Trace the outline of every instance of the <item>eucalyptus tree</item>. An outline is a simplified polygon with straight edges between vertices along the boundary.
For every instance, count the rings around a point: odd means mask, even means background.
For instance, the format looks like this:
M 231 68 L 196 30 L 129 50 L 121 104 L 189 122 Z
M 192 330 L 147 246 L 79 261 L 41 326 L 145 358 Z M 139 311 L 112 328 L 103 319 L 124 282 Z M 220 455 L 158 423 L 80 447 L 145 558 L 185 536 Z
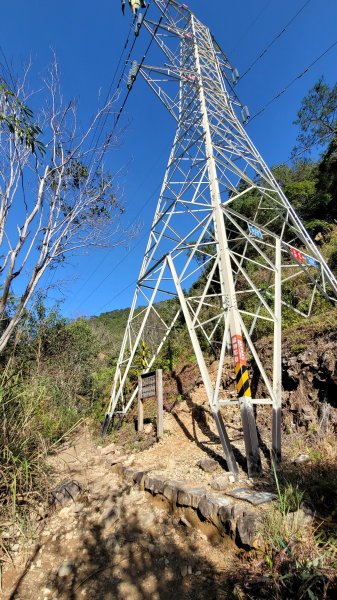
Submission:
M 0 314 L 0 351 L 4 350 L 10 339 L 43 275 L 72 254 L 94 247 L 109 247 L 123 242 L 132 232 L 123 230 L 120 217 L 124 210 L 116 195 L 117 179 L 106 170 L 105 165 L 111 150 L 116 147 L 118 140 L 113 129 L 102 135 L 103 130 L 113 112 L 115 97 L 110 97 L 91 119 L 84 131 L 79 125 L 77 104 L 73 101 L 65 101 L 61 90 L 58 66 L 55 58 L 38 93 L 32 98 L 27 94 L 29 69 L 24 75 L 22 81 L 11 87 L 2 80 L 0 88 L 0 242 L 1 248 L 0 267 L 1 279 Z M 38 107 L 34 114 L 28 105 L 31 101 Z M 20 294 L 17 301 L 13 302 L 13 290 L 16 295 Z

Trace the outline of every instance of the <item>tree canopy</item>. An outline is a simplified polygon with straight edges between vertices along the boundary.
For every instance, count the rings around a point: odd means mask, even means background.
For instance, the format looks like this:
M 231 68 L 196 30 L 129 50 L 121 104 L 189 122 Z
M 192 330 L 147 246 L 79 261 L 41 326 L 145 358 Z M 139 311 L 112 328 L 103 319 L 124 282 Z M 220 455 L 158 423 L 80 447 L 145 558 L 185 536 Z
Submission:
M 294 123 L 299 126 L 299 133 L 297 138 L 298 146 L 295 147 L 293 153 L 295 156 L 299 153 L 310 151 L 313 146 L 326 146 L 337 134 L 337 83 L 331 87 L 325 82 L 322 76 L 314 85 L 303 99 L 295 121 Z

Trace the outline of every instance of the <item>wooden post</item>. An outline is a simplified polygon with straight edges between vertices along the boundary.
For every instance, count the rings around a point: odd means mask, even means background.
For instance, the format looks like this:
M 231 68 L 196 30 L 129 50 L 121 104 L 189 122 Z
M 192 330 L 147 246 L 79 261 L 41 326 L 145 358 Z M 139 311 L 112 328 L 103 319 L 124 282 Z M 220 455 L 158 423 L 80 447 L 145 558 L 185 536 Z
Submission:
M 143 432 L 144 426 L 144 410 L 142 392 L 142 379 L 139 375 L 138 380 L 138 426 L 137 428 L 138 432 Z
M 156 386 L 157 408 L 157 440 L 160 440 L 163 436 L 163 394 L 162 373 L 162 369 L 158 369 L 156 372 Z

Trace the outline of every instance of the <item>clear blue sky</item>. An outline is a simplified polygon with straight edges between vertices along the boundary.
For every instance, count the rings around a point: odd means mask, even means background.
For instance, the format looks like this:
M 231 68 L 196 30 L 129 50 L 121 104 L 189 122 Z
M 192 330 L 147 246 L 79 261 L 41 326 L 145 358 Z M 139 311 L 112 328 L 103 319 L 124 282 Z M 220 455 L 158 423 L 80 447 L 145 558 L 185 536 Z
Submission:
M 62 292 L 53 291 L 53 298 L 64 298 L 62 310 L 66 316 L 90 315 L 130 305 L 134 287 L 122 291 L 137 278 L 146 242 L 146 233 L 150 227 L 157 200 L 156 190 L 161 183 L 173 136 L 173 125 L 168 114 L 139 77 L 130 98 L 122 125 L 128 124 L 110 167 L 113 172 L 123 168 L 119 181 L 126 207 L 124 226 L 132 223 L 136 216 L 142 227 L 139 237 L 131 241 L 128 247 L 93 252 L 89 255 L 74 258 L 54 274 L 54 282 L 62 281 Z M 131 18 L 128 9 L 123 19 L 119 0 L 59 0 L 55 3 L 44 0 L 13 0 L 2 3 L 0 21 L 0 47 L 16 69 L 31 56 L 33 63 L 33 86 L 37 86 L 38 78 L 51 60 L 50 48 L 55 49 L 61 67 L 64 96 L 79 100 L 81 120 L 85 123 L 96 110 L 99 89 L 106 95 L 128 31 Z M 287 84 L 331 44 L 337 40 L 337 0 L 311 0 L 307 7 L 264 57 L 236 88 L 240 98 L 253 114 Z M 188 4 L 198 18 L 208 25 L 233 64 L 242 74 L 261 51 L 304 4 L 306 0 L 241 0 L 237 3 L 226 0 L 190 0 Z M 288 159 L 296 138 L 296 128 L 293 123 L 302 98 L 322 73 L 330 85 L 337 81 L 337 46 L 247 128 L 253 141 L 269 166 Z M 140 60 L 142 40 L 132 57 Z

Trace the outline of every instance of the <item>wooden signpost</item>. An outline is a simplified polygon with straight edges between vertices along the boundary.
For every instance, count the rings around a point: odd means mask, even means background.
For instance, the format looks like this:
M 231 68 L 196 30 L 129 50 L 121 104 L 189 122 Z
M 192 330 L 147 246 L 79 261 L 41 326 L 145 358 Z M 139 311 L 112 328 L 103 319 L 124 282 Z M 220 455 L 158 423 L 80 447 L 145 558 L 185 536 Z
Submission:
M 138 432 L 142 432 L 144 429 L 144 399 L 156 397 L 157 401 L 157 439 L 160 440 L 163 435 L 163 395 L 162 374 L 162 370 L 160 368 L 154 372 L 143 374 L 138 377 Z

